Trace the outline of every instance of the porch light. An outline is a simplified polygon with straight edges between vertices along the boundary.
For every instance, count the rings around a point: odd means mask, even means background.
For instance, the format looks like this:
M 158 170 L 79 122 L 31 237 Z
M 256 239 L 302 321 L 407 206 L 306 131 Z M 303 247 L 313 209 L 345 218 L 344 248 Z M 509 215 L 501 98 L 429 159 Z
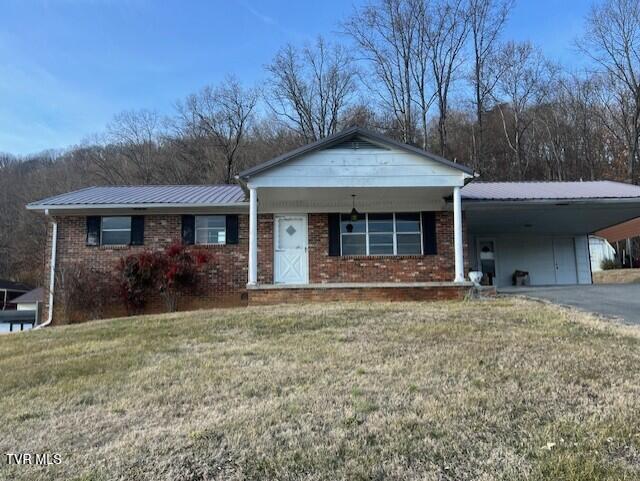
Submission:
M 358 220 L 359 216 L 359 214 L 355 207 L 355 199 L 356 195 L 354 194 L 352 194 L 352 209 L 350 213 L 350 219 L 352 222 L 356 222 Z

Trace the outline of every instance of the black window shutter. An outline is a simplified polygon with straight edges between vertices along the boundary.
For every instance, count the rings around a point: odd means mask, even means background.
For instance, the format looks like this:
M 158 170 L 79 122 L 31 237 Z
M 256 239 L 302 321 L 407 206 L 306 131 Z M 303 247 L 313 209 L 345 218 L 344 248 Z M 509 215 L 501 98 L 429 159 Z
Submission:
M 329 248 L 329 256 L 340 256 L 340 214 L 336 213 L 328 214 L 328 226 Z
M 101 216 L 86 216 L 86 246 L 98 246 L 100 243 Z
M 226 215 L 226 244 L 231 244 L 233 245 L 238 244 L 238 214 Z
M 182 243 L 185 245 L 193 245 L 195 242 L 195 215 L 182 215 Z
M 424 255 L 433 255 L 437 254 L 437 244 L 436 221 L 436 212 L 422 212 L 423 249 Z
M 131 216 L 131 239 L 130 244 L 139 246 L 140 245 L 144 245 L 144 216 Z

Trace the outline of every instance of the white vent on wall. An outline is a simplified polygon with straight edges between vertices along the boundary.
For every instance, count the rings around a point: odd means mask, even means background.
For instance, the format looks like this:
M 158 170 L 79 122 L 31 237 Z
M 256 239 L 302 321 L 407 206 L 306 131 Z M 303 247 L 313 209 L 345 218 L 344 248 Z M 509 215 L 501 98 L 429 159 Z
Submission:
M 378 145 L 372 143 L 366 140 L 357 138 L 355 138 L 339 143 L 330 147 L 332 149 L 340 149 L 359 150 L 363 149 L 372 150 L 386 150 L 385 148 Z

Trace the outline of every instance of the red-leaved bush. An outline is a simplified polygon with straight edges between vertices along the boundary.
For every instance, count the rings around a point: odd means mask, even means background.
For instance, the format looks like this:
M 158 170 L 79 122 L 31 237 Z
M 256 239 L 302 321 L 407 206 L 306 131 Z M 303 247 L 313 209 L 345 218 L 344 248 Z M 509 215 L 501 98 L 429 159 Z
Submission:
M 195 294 L 200 290 L 199 275 L 209 261 L 207 252 L 190 250 L 177 243 L 171 245 L 163 251 L 154 252 L 146 251 L 128 256 L 120 260 L 117 269 L 120 281 L 121 296 L 126 304 L 129 311 L 138 312 L 144 308 L 150 296 L 157 292 L 163 300 L 169 312 L 175 312 L 178 307 L 178 301 L 181 296 L 188 293 Z

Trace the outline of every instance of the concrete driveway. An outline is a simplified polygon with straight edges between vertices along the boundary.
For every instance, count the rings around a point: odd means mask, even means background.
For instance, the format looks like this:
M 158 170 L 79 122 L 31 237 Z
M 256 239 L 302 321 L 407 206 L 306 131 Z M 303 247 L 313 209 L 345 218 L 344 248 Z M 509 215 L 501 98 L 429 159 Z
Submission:
M 500 289 L 499 293 L 510 294 L 518 294 L 534 298 L 543 299 L 559 304 L 572 306 L 585 311 L 594 312 L 609 317 L 618 318 L 626 323 L 640 325 L 640 284 L 603 284 L 601 285 L 584 285 L 537 287 L 513 287 Z

